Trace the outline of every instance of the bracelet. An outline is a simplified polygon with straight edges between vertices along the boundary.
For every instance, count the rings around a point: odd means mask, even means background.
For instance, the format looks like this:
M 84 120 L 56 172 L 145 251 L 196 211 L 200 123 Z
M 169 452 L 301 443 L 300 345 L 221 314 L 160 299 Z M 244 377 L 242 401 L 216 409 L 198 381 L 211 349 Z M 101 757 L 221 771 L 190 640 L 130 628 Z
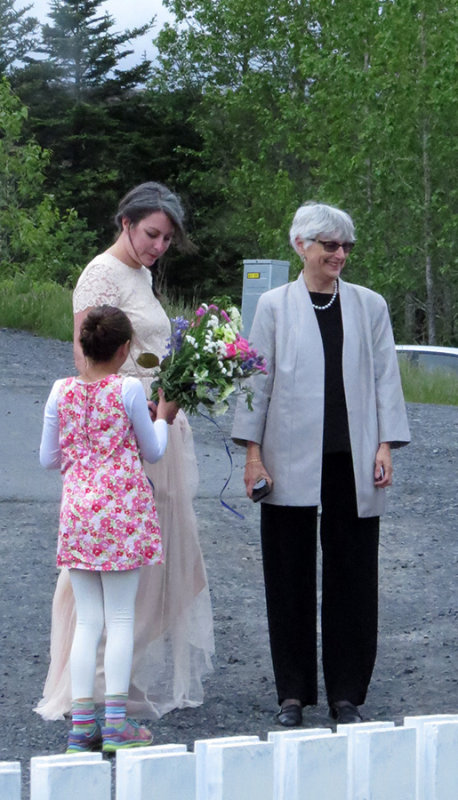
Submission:
M 247 459 L 245 463 L 247 464 L 252 463 L 262 463 L 261 459 L 259 458 L 254 458 L 250 459 Z

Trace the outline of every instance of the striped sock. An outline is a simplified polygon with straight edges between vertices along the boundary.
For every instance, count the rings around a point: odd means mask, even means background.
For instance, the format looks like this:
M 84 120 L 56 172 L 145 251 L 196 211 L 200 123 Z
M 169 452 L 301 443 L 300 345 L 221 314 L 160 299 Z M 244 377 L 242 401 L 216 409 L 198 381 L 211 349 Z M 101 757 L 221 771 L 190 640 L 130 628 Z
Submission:
M 74 700 L 72 703 L 72 721 L 73 731 L 78 732 L 87 732 L 93 729 L 96 721 L 95 710 L 95 705 L 92 700 L 86 701 Z
M 126 717 L 126 712 L 127 694 L 118 694 L 116 695 L 105 695 L 105 721 L 107 727 L 120 727 L 124 724 Z

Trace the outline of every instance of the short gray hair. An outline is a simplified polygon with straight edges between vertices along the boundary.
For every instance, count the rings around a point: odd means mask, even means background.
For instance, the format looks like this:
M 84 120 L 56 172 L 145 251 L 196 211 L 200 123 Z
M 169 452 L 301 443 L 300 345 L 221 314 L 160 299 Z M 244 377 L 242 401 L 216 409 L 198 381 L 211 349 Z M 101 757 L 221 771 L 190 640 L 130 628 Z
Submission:
M 126 218 L 134 225 L 152 213 L 159 211 L 165 213 L 173 224 L 175 236 L 174 240 L 179 248 L 183 250 L 191 249 L 184 225 L 184 210 L 179 197 L 162 184 L 150 181 L 139 185 L 130 190 L 120 201 L 115 218 L 116 227 L 120 232 L 122 227 L 122 219 Z
M 303 242 L 312 242 L 320 234 L 327 236 L 333 236 L 340 240 L 354 242 L 355 238 L 354 224 L 348 213 L 332 206 L 311 201 L 299 207 L 295 214 L 290 231 L 290 242 L 295 251 L 298 252 L 296 241 L 297 238 Z

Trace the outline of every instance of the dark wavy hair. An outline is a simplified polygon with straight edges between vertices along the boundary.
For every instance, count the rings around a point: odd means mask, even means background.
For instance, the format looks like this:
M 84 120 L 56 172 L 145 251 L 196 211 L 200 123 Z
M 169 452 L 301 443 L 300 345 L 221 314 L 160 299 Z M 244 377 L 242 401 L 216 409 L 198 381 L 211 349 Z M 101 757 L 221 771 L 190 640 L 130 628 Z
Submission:
M 103 305 L 90 310 L 81 326 L 79 339 L 84 355 L 96 363 L 110 361 L 120 346 L 131 339 L 133 334 L 132 325 L 127 315 L 121 309 L 107 305 Z

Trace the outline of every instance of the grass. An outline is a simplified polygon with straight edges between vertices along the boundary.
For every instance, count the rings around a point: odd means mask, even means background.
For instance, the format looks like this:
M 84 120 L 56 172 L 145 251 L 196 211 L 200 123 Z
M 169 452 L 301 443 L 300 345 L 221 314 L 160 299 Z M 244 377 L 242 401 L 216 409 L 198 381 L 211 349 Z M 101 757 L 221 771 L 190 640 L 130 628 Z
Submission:
M 458 405 L 458 376 L 454 374 L 437 370 L 433 371 L 428 371 L 415 366 L 403 360 L 400 364 L 401 376 L 405 400 L 408 402 L 439 405 Z
M 19 275 L 12 279 L 0 280 L 0 326 L 30 331 L 40 336 L 71 342 L 73 334 L 72 301 L 72 291 L 55 283 L 32 283 L 25 275 Z M 400 365 L 404 394 L 407 402 L 443 405 L 458 405 L 458 379 L 455 375 L 436 371 L 428 372 L 403 361 Z M 185 303 L 180 297 L 169 300 L 163 299 L 164 307 L 169 317 L 183 316 L 191 319 L 199 302 Z
M 72 291 L 53 282 L 43 283 L 32 282 L 24 275 L 19 275 L 12 279 L 6 279 L 0 282 L 0 326 L 30 331 L 43 337 L 58 339 L 64 341 L 71 341 L 73 336 Z
M 72 342 L 73 335 L 72 290 L 53 282 L 43 283 L 32 282 L 24 275 L 18 275 L 14 278 L 0 281 L 0 327 L 28 331 L 49 339 L 59 339 L 64 342 Z M 170 300 L 165 297 L 161 298 L 166 312 L 169 317 L 181 316 L 191 319 L 199 303 L 188 303 L 178 296 Z
M 0 281 L 0 327 L 10 328 L 29 331 L 43 337 L 57 339 L 63 341 L 72 341 L 73 335 L 72 291 L 53 282 L 41 283 L 32 282 L 24 275 L 19 275 L 14 278 Z M 183 316 L 190 319 L 194 316 L 194 312 L 200 303 L 187 303 L 179 296 L 170 300 L 162 298 L 163 305 L 169 317 Z

